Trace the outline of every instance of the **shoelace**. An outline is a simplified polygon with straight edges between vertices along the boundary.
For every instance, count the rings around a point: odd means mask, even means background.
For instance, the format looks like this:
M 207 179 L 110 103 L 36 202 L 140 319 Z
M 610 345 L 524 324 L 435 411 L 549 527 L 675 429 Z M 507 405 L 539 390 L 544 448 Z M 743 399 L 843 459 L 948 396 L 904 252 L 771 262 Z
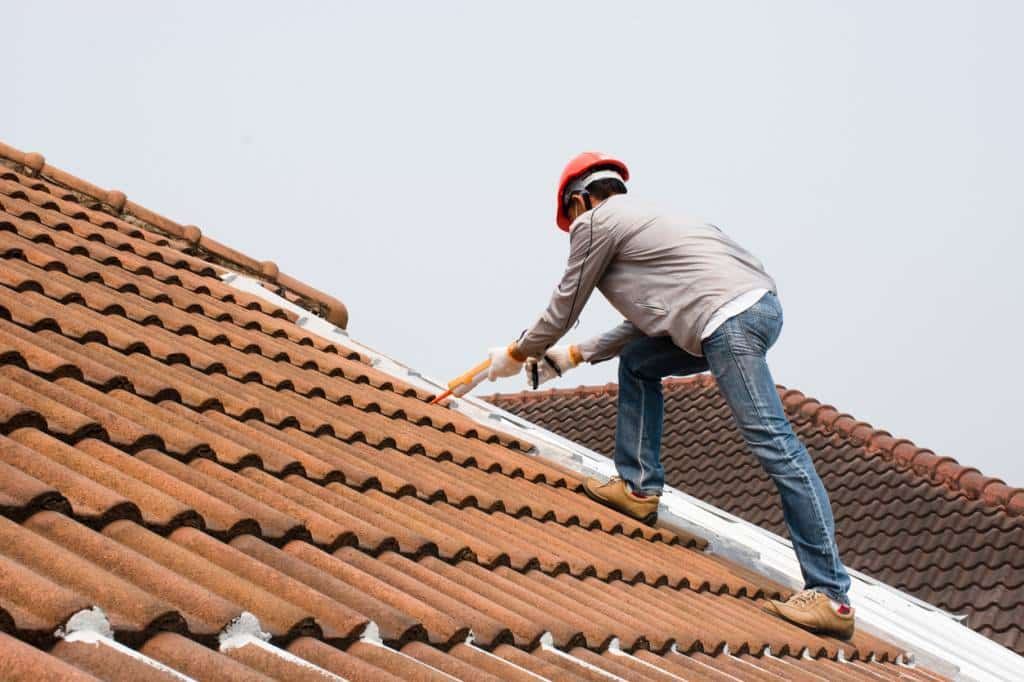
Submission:
M 602 485 L 602 487 L 615 485 L 618 482 L 622 480 L 620 476 L 612 476 L 606 483 Z M 625 487 L 627 492 L 628 493 L 640 499 L 646 499 L 650 497 L 646 495 L 640 495 L 631 491 L 630 486 L 626 485 Z
M 618 482 L 622 480 L 620 476 L 613 476 L 605 483 L 601 487 L 613 486 Z M 650 497 L 645 495 L 639 495 L 631 491 L 629 486 L 627 485 L 625 486 L 627 493 L 639 499 L 646 499 Z
M 818 592 L 811 590 L 804 590 L 789 598 L 788 603 L 794 606 L 799 606 L 801 607 L 809 605 L 817 599 Z

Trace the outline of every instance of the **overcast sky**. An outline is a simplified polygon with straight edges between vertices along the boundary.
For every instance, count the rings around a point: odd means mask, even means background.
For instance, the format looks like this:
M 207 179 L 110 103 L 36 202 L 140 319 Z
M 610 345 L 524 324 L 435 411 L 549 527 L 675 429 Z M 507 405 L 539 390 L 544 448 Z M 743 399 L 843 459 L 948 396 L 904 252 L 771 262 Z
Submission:
M 489 346 L 509 343 L 541 313 L 564 265 L 569 240 L 553 226 L 555 184 L 563 163 L 580 150 L 597 149 L 616 154 L 632 168 L 630 191 L 664 207 L 706 217 L 760 257 L 779 285 L 786 326 L 769 358 L 776 380 L 926 447 L 1024 487 L 1022 304 L 1024 101 L 1022 86 L 1024 3 L 810 2 L 575 2 L 433 2 L 276 3 L 4 3 L 5 72 L 0 139 L 163 213 L 339 297 L 350 308 L 350 332 L 357 338 L 438 378 L 451 378 L 479 361 Z M 569 339 L 577 342 L 619 321 L 597 292 Z M 615 381 L 614 361 L 572 372 L 561 386 Z M 524 389 L 518 379 L 482 386 L 479 393 Z

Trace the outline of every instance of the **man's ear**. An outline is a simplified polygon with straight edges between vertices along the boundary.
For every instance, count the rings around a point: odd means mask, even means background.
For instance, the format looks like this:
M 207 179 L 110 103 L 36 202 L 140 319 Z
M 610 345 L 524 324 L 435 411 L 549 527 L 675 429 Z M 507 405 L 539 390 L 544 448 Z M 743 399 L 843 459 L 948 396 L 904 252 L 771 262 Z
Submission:
M 573 220 L 581 214 L 588 210 L 587 203 L 582 193 L 576 193 L 571 196 L 570 203 L 570 216 Z

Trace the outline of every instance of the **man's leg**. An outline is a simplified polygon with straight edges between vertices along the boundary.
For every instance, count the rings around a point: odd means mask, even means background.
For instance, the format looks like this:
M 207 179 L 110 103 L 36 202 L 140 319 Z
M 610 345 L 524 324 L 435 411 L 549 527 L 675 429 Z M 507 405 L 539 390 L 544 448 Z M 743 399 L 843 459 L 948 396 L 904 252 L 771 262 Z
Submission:
M 784 517 L 803 575 L 806 588 L 823 593 L 838 603 L 848 604 L 849 576 L 840 559 L 835 539 L 834 521 L 828 496 L 807 451 L 790 426 L 765 359 L 766 350 L 777 340 L 782 324 L 782 310 L 774 294 L 767 294 L 756 305 L 723 324 L 703 345 L 705 355 L 723 396 L 730 407 L 740 431 L 752 452 L 759 459 L 780 493 Z
M 614 461 L 619 476 L 603 484 L 595 478 L 584 481 L 583 490 L 593 499 L 649 524 L 656 520 L 660 496 L 664 482 L 664 472 L 660 459 L 660 447 L 663 419 L 663 403 L 661 379 L 666 376 L 691 374 L 708 369 L 705 360 L 691 355 L 676 346 L 669 337 L 643 337 L 628 344 L 620 354 L 617 428 Z
M 660 450 L 663 422 L 663 410 L 662 377 L 675 375 L 681 376 L 704 371 L 709 367 L 705 359 L 691 355 L 675 345 L 670 337 L 643 337 L 630 342 L 620 354 L 619 363 L 618 413 L 617 418 L 614 460 L 619 476 L 626 481 L 633 492 L 643 495 L 661 495 L 666 476 L 660 460 Z

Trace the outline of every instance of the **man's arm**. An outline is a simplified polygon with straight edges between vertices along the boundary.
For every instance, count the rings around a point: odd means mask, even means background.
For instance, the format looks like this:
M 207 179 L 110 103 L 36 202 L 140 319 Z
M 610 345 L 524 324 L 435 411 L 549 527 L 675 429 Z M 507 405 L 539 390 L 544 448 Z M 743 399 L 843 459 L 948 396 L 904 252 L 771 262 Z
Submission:
M 621 324 L 602 334 L 579 344 L 579 348 L 584 360 L 593 364 L 616 357 L 629 342 L 644 335 L 634 324 L 625 319 Z
M 607 229 L 595 225 L 593 219 L 576 224 L 570 235 L 570 252 L 566 269 L 550 300 L 548 307 L 537 321 L 517 343 L 517 350 L 520 357 L 538 356 L 563 336 L 576 320 L 614 255 L 614 245 Z

